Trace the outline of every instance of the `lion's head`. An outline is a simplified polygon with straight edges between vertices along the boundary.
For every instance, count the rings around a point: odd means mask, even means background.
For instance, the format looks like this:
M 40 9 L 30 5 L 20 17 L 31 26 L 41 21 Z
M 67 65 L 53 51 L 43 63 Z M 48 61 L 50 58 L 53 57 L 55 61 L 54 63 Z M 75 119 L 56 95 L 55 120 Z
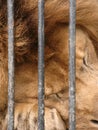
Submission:
M 76 22 L 77 20 L 76 31 L 76 113 L 77 117 L 76 124 L 77 130 L 97 130 L 98 128 L 98 95 L 98 34 L 98 0 L 77 0 L 77 15 Z M 59 113 L 61 122 L 63 122 L 64 128 L 68 129 L 68 71 L 69 51 L 68 47 L 69 45 L 68 41 L 69 35 L 69 4 L 67 0 L 46 0 L 45 3 L 45 107 L 53 108 Z M 20 0 L 15 0 L 15 103 L 22 103 L 37 104 L 37 94 L 38 88 L 37 90 L 38 78 L 38 37 L 37 33 L 38 27 L 38 8 L 37 4 L 38 4 L 37 0 L 30 0 L 28 1 L 24 0 L 18 1 Z M 1 121 L 4 116 L 1 111 L 6 111 L 7 103 L 7 79 L 8 81 L 7 74 L 8 71 L 7 66 L 8 57 L 7 50 L 7 42 L 8 38 L 7 31 L 8 30 L 7 23 L 7 7 L 6 0 L 0 0 L 0 99 Z M 52 128 L 45 127 L 49 130 L 52 130 Z M 54 120 L 59 117 L 58 115 Z M 49 124 L 47 121 L 46 126 Z M 48 114 L 46 111 L 46 117 Z M 60 130 L 59 128 L 56 130 Z

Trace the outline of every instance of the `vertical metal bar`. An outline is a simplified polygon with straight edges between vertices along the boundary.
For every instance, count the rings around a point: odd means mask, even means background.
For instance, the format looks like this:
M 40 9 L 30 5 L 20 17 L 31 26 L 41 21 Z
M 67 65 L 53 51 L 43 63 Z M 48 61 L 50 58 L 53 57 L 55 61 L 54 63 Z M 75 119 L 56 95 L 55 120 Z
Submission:
M 38 3 L 38 17 L 39 15 L 38 24 L 38 130 L 44 130 L 44 0 L 39 0 Z
M 8 17 L 8 130 L 14 130 L 14 0 L 7 0 Z
M 76 45 L 75 41 L 76 43 L 76 0 L 70 0 L 70 18 L 69 33 L 70 31 L 69 36 L 70 34 L 69 39 L 69 130 L 75 130 L 76 128 L 76 118 L 75 107 L 76 103 L 75 94 L 75 89 L 76 83 L 75 85 L 76 73 L 75 75 L 76 71 L 76 62 L 75 64 L 76 60 L 76 56 L 75 51 L 76 47 L 75 43 Z

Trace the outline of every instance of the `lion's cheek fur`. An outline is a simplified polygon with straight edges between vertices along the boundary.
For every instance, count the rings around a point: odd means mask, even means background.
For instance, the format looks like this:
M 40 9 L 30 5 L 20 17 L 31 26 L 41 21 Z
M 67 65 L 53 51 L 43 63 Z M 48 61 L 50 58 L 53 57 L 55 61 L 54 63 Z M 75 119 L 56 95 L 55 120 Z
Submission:
M 48 95 L 53 94 L 51 93 L 56 93 L 64 89 L 68 86 L 67 80 L 68 80 L 67 70 L 68 66 L 68 40 L 67 42 L 68 36 L 68 27 L 64 26 L 63 27 L 59 26 L 57 26 L 55 30 L 55 28 L 52 29 L 54 30 L 52 34 L 49 36 L 46 35 L 46 39 L 49 38 L 49 40 L 46 40 L 45 53 L 45 94 Z M 16 64 L 15 79 L 15 89 L 16 100 L 22 98 L 26 98 L 33 97 L 31 98 L 37 97 L 38 91 L 38 70 L 37 72 L 38 66 L 38 53 L 37 51 L 35 57 L 33 57 L 32 56 L 32 52 L 30 57 L 32 57 L 27 63 L 24 63 Z

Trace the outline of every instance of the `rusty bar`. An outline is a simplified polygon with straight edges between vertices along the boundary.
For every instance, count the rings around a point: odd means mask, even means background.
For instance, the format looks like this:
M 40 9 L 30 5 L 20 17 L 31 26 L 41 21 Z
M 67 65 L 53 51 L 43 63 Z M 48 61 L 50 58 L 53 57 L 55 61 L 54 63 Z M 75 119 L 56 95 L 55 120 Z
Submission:
M 38 23 L 38 130 L 44 130 L 44 0 L 39 0 L 38 3 L 38 18 L 39 16 Z
M 70 21 L 69 25 L 70 23 L 69 28 L 69 130 L 75 130 L 76 128 L 76 112 L 75 108 L 76 109 L 75 105 L 76 105 L 75 90 L 76 85 L 75 81 L 76 77 L 76 53 L 75 55 L 76 51 L 76 0 L 70 0 Z
M 8 130 L 14 130 L 14 0 L 7 0 L 7 5 L 8 13 L 7 17 L 8 15 Z

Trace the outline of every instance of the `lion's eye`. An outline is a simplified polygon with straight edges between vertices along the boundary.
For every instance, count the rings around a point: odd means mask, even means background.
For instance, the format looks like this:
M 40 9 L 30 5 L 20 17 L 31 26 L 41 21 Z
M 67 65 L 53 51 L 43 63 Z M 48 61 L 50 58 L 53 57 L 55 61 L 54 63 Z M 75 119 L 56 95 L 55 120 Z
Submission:
M 98 120 L 91 120 L 92 123 L 96 125 L 98 125 Z

